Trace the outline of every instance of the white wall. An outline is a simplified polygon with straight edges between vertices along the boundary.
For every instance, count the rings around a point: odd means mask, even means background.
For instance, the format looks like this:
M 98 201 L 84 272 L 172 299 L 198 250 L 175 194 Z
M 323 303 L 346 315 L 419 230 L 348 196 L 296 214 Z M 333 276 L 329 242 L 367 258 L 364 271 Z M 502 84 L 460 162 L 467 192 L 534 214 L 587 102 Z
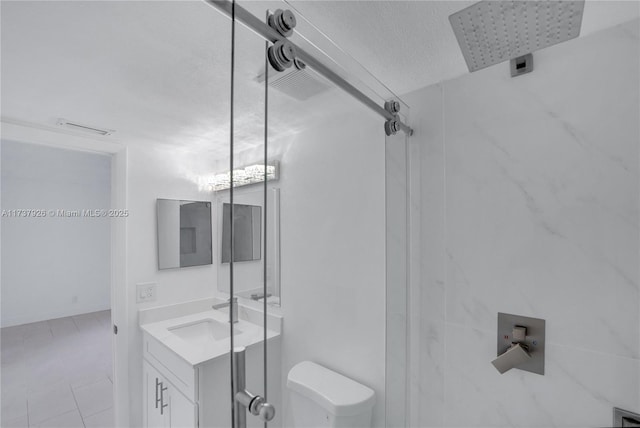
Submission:
M 216 264 L 158 271 L 156 232 L 156 198 L 202 201 L 212 201 L 212 193 L 200 190 L 194 178 L 202 164 L 202 154 L 184 152 L 177 148 L 172 149 L 158 145 L 153 147 L 131 144 L 128 149 L 127 162 L 127 207 L 130 212 L 127 222 L 127 282 L 129 329 L 129 359 L 130 421 L 132 427 L 142 426 L 142 336 L 138 325 L 137 312 L 139 308 L 147 308 L 189 301 L 213 296 L 216 288 Z M 157 284 L 157 301 L 143 304 L 136 304 L 136 283 L 153 282 Z M 215 211 L 211 216 L 215 220 Z
M 329 93 L 339 111 L 321 108 L 315 123 L 309 123 L 282 154 L 281 197 L 282 299 L 284 322 L 282 346 L 282 373 L 285 377 L 293 366 L 303 360 L 311 360 L 373 388 L 376 393 L 376 406 L 374 410 L 374 426 L 384 426 L 385 348 L 385 143 L 382 120 L 339 90 Z M 317 109 L 316 99 L 310 99 L 302 108 Z M 285 423 L 290 420 L 285 389 Z M 274 121 L 278 112 L 271 112 Z
M 414 92 L 406 100 L 412 107 L 416 132 L 413 144 L 420 146 L 421 156 L 413 164 L 421 170 L 421 233 L 422 281 L 419 292 L 422 304 L 418 378 L 422 407 L 417 423 L 421 426 L 610 426 L 613 406 L 640 412 L 639 273 L 639 141 L 639 20 L 534 53 L 534 73 L 511 79 L 506 63 Z M 490 363 L 496 352 L 496 319 L 499 311 L 546 319 L 547 350 L 545 376 L 515 370 L 500 375 Z
M 110 219 L 84 217 L 60 218 L 47 213 L 44 218 L 2 216 L 2 327 L 103 310 L 110 308 Z M 2 210 L 21 209 L 67 210 L 108 209 L 111 205 L 110 156 L 67 150 L 2 140 Z

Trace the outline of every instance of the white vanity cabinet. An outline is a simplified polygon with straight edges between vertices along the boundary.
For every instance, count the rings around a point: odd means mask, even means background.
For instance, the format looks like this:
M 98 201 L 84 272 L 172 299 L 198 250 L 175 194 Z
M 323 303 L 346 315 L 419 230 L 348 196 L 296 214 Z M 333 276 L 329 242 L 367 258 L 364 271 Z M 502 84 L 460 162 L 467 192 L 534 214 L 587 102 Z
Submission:
M 197 411 L 197 406 L 186 397 L 159 371 L 145 360 L 143 364 L 144 388 L 144 401 L 145 405 L 144 422 L 144 427 L 155 428 L 165 427 L 176 428 L 197 427 L 196 421 Z
M 158 308 L 140 312 L 143 348 L 143 426 L 147 428 L 171 427 L 176 428 L 228 428 L 231 424 L 229 339 L 223 335 L 228 332 L 228 315 L 212 309 L 182 314 L 176 309 L 170 310 L 172 317 L 163 313 L 168 308 Z M 241 318 L 236 326 L 236 346 L 246 347 L 246 387 L 250 391 L 263 396 L 264 364 L 264 330 L 258 323 L 263 315 L 246 308 L 240 311 Z M 267 395 L 270 403 L 277 408 L 276 416 L 269 426 L 276 428 L 281 426 L 281 371 L 280 344 L 281 318 L 269 315 L 273 320 L 267 332 L 268 363 L 267 370 L 269 378 Z M 250 416 L 246 419 L 248 428 L 263 428 L 264 424 L 258 417 Z M 198 305 L 210 308 L 213 302 L 207 301 Z M 156 319 L 147 320 L 151 316 Z
M 143 363 L 144 391 L 144 401 L 145 405 L 144 422 L 144 427 L 157 428 L 163 427 L 172 428 L 188 428 L 196 427 L 197 406 L 182 394 L 162 373 L 152 366 L 146 359 Z
M 162 382 L 163 378 L 161 374 L 156 370 L 145 360 L 143 363 L 143 401 L 144 405 L 143 424 L 144 427 L 164 427 L 166 426 L 162 408 L 162 399 L 159 399 L 158 382 Z
M 193 428 L 198 427 L 198 410 L 196 384 L 196 370 L 154 339 L 145 334 L 143 341 L 144 345 L 143 356 L 143 396 L 144 410 L 143 423 L 144 427 L 153 428 L 167 427 L 176 428 Z
M 230 415 L 229 394 L 230 382 L 228 353 L 206 362 L 193 366 L 148 334 L 143 333 L 143 399 L 144 407 L 143 426 L 147 428 L 171 427 L 176 428 L 227 428 L 231 425 Z M 281 425 L 280 374 L 280 346 L 279 337 L 269 341 L 271 358 L 269 362 L 268 372 L 270 377 L 269 386 L 269 399 L 278 411 L 270 426 L 277 427 Z M 246 356 L 247 388 L 253 391 L 261 391 L 263 378 L 262 363 L 262 346 L 248 348 Z M 258 417 L 249 416 L 247 422 L 248 428 L 262 428 L 263 424 Z

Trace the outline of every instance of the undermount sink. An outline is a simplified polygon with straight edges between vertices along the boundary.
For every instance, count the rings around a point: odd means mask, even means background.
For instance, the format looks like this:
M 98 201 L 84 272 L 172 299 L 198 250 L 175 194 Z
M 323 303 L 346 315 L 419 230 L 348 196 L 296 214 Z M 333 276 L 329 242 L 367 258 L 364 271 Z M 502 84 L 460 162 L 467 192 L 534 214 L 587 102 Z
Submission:
M 204 343 L 210 343 L 226 339 L 230 337 L 230 330 L 228 322 L 222 322 L 212 319 L 205 319 L 189 323 L 170 327 L 167 329 L 172 333 L 185 340 L 190 341 Z M 234 337 L 243 332 L 237 328 L 234 328 Z
M 204 299 L 200 301 L 183 303 L 165 308 L 153 308 L 140 311 L 139 316 L 140 325 L 147 343 L 145 348 L 150 352 L 157 352 L 153 348 L 157 345 L 167 348 L 194 367 L 217 358 L 228 357 L 231 347 L 229 312 L 211 309 L 215 304 L 224 303 L 221 299 Z M 267 330 L 264 329 L 264 313 L 250 306 L 239 305 L 238 322 L 233 324 L 234 338 L 234 346 L 249 347 L 263 343 L 266 334 L 268 341 L 281 335 L 282 318 L 278 315 L 267 314 Z

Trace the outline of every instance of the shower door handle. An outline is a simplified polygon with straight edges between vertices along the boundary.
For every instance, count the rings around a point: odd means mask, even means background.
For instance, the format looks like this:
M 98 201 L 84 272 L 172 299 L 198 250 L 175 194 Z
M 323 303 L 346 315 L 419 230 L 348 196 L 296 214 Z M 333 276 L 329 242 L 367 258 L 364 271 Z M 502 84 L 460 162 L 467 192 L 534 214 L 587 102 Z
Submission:
M 236 399 L 239 404 L 249 410 L 250 413 L 260 418 L 264 422 L 269 422 L 275 417 L 275 407 L 266 401 L 263 397 L 256 395 L 255 396 L 245 389 L 244 391 L 237 392 Z
M 255 395 L 245 389 L 246 382 L 245 379 L 246 372 L 245 359 L 245 347 L 234 348 L 233 356 L 234 362 L 234 395 L 234 428 L 246 428 L 246 411 L 249 410 L 254 416 L 259 416 L 262 421 L 267 422 L 272 420 L 275 415 L 275 407 L 269 403 L 262 397 L 258 395 Z
M 275 416 L 275 407 L 269 403 L 267 403 L 265 399 L 259 396 L 252 401 L 252 403 L 249 408 L 252 414 L 260 417 L 263 422 L 268 422 L 272 420 Z

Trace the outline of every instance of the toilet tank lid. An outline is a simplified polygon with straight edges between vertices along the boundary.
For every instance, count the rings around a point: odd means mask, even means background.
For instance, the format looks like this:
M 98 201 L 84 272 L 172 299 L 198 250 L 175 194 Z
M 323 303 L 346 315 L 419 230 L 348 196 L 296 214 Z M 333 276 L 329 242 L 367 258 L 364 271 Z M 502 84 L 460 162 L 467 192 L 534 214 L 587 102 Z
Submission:
M 375 402 L 375 391 L 351 379 L 310 361 L 304 361 L 293 367 L 289 372 L 287 382 L 288 388 L 312 400 L 332 414 L 338 416 L 348 416 L 360 414 L 371 410 Z

